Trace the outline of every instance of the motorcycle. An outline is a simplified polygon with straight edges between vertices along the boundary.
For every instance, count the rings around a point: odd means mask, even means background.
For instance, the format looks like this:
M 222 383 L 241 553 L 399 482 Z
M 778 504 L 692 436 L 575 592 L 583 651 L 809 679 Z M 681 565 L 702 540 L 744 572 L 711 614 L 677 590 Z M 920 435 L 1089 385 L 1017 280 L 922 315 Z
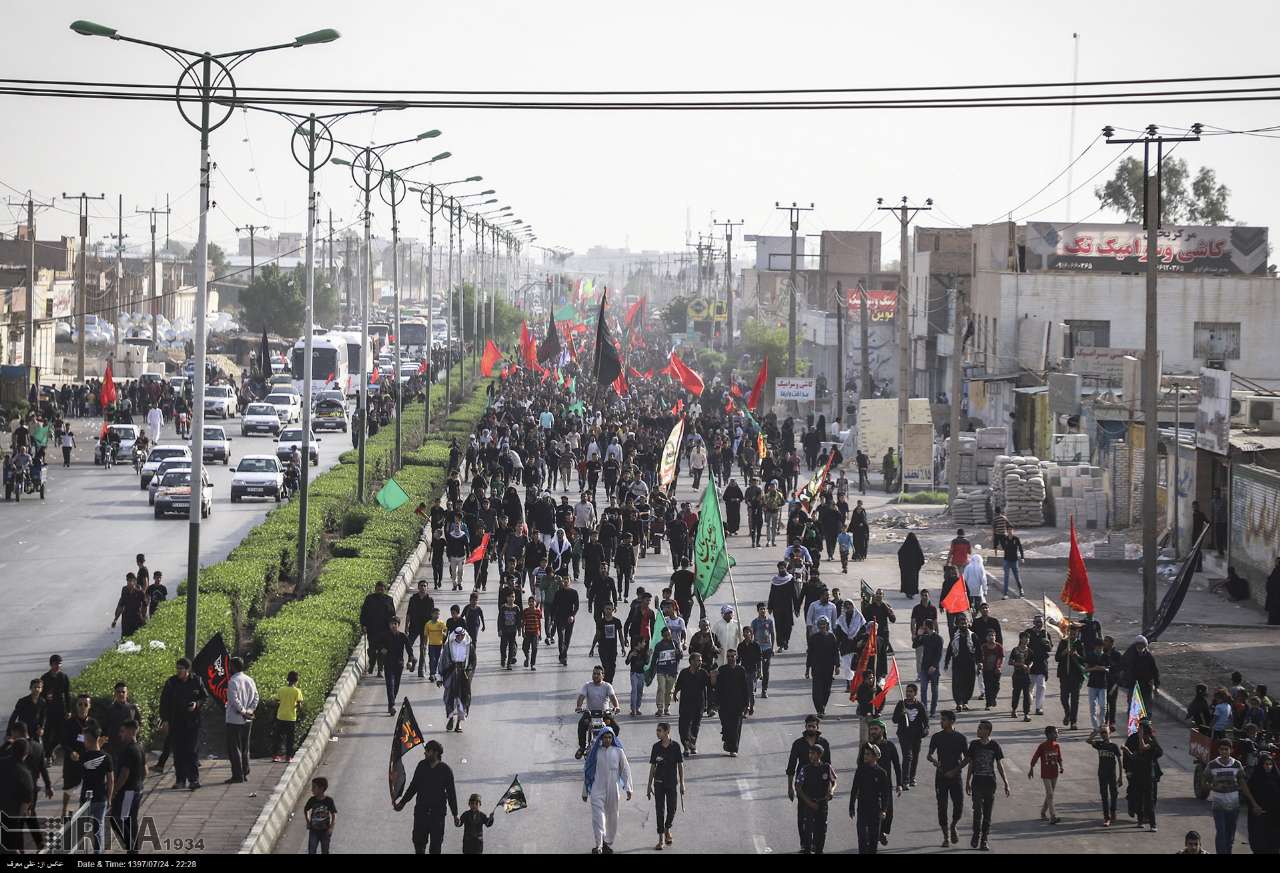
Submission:
M 140 475 L 143 466 L 146 460 L 146 453 L 139 448 L 135 448 L 133 455 L 133 466 L 136 474 Z
M 190 432 L 190 423 L 189 414 L 185 412 L 180 412 L 176 415 L 175 424 L 177 435 L 181 438 L 185 438 L 189 436 Z
M 616 738 L 620 731 L 615 717 L 618 710 L 610 708 L 602 710 L 588 710 L 589 720 L 587 735 L 587 749 L 591 748 L 600 732 L 607 726 L 612 729 Z M 581 751 L 576 757 L 582 758 Z
M 27 494 L 33 494 L 38 492 L 41 499 L 45 499 L 45 475 L 46 465 L 38 464 L 33 466 L 21 477 L 19 490 Z
M 102 443 L 101 453 L 102 465 L 107 469 L 111 469 L 115 461 L 116 449 L 116 445 L 111 440 L 104 440 Z
M 299 472 L 296 465 L 291 463 L 286 466 L 284 474 L 281 496 L 282 494 L 282 499 L 290 499 L 299 487 Z

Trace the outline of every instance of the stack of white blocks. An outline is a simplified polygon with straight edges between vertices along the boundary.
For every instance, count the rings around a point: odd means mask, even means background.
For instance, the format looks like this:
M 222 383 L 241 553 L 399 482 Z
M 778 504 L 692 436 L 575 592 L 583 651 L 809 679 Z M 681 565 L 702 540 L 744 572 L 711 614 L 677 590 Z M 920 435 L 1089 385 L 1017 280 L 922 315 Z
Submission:
M 990 484 L 994 489 L 999 487 L 992 473 L 998 458 L 1008 450 L 1008 427 L 989 427 L 976 430 L 976 463 L 975 476 L 978 484 Z
M 1015 528 L 1038 527 L 1044 525 L 1044 505 L 1046 494 L 1046 487 L 1039 459 L 1033 456 L 1015 456 L 999 455 L 996 460 L 993 476 L 998 485 L 997 503 L 1002 505 L 1010 524 Z
M 1048 467 L 1046 473 L 1055 526 L 1063 530 L 1069 528 L 1071 517 L 1075 518 L 1077 528 L 1083 530 L 1099 530 L 1108 528 L 1109 504 L 1103 472 L 1100 468 L 1085 464 Z

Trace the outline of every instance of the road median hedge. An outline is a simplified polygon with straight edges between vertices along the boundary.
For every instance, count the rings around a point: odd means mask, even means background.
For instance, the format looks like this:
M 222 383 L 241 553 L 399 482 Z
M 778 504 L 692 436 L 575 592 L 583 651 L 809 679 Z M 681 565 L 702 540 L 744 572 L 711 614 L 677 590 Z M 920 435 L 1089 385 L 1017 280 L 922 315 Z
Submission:
M 378 580 L 390 583 L 421 537 L 423 520 L 413 512 L 419 502 L 436 502 L 443 491 L 448 442 L 432 435 L 423 446 L 424 406 L 413 403 L 403 411 L 402 436 L 406 465 L 394 476 L 411 500 L 391 513 L 371 502 L 390 467 L 395 427 L 384 428 L 366 443 L 368 505 L 354 503 L 358 474 L 355 451 L 344 452 L 337 465 L 308 482 L 308 550 L 310 566 L 321 565 L 312 585 L 269 617 L 265 616 L 282 580 L 292 575 L 297 543 L 298 501 L 291 501 L 270 511 L 223 560 L 201 570 L 198 646 L 220 631 L 232 651 L 245 650 L 262 700 L 254 734 L 254 754 L 269 754 L 269 728 L 274 720 L 275 696 L 289 671 L 298 670 L 306 702 L 298 736 L 303 738 L 359 639 L 359 606 Z M 159 694 L 185 644 L 185 585 L 130 640 L 143 647 L 138 654 L 121 654 L 113 647 L 85 667 L 72 682 L 75 690 L 93 695 L 96 707 L 108 704 L 116 681 L 125 681 L 143 715 L 142 742 L 149 742 L 157 727 Z M 473 416 L 469 433 L 485 410 L 487 380 L 479 380 L 450 419 L 465 411 Z M 443 385 L 432 387 L 433 412 L 443 401 Z M 150 647 L 152 639 L 165 643 L 163 649 Z

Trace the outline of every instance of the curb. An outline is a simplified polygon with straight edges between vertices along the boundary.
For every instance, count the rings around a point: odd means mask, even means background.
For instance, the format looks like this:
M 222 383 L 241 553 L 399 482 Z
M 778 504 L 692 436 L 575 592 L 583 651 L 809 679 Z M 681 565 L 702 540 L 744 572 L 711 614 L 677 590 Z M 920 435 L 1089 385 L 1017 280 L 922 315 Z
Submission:
M 270 854 L 288 825 L 293 808 L 306 791 L 346 708 L 349 704 L 364 672 L 368 641 L 361 637 L 325 703 L 323 710 L 297 751 L 293 762 L 287 767 L 239 850 L 239 854 Z M 398 610 L 428 550 L 427 532 L 424 528 L 418 545 L 402 565 L 389 592 Z

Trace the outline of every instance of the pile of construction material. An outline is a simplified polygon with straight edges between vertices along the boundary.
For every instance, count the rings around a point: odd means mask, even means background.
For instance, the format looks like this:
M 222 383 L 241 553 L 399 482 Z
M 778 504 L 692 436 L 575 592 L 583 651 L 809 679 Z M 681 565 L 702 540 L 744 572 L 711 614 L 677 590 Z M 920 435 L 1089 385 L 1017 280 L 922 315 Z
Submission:
M 1040 460 L 1033 456 L 1019 456 L 998 455 L 993 470 L 993 491 L 998 505 L 1002 506 L 1010 524 L 1016 529 L 1042 526 L 1044 522 L 1044 506 L 1046 491 L 1044 475 Z
M 971 432 L 961 432 L 959 435 L 957 456 L 958 464 L 958 485 L 976 485 L 976 461 L 977 443 L 976 434 Z M 948 441 L 947 446 L 950 451 L 950 445 Z
M 990 520 L 990 493 L 988 489 L 958 490 L 956 499 L 951 505 L 951 512 L 954 523 L 960 527 L 979 527 L 987 524 Z
M 994 489 L 999 487 L 993 472 L 997 459 L 1008 451 L 1009 429 L 1005 427 L 979 428 L 976 432 L 975 482 L 981 485 L 991 485 Z
M 1105 540 L 1096 541 L 1093 545 L 1093 558 L 1111 560 L 1127 560 L 1127 540 L 1122 534 L 1110 533 Z
M 1071 517 L 1075 518 L 1076 528 L 1083 530 L 1107 530 L 1110 510 L 1105 477 L 1102 469 L 1085 464 L 1050 467 L 1047 471 L 1049 491 L 1050 515 L 1056 528 L 1069 529 Z

